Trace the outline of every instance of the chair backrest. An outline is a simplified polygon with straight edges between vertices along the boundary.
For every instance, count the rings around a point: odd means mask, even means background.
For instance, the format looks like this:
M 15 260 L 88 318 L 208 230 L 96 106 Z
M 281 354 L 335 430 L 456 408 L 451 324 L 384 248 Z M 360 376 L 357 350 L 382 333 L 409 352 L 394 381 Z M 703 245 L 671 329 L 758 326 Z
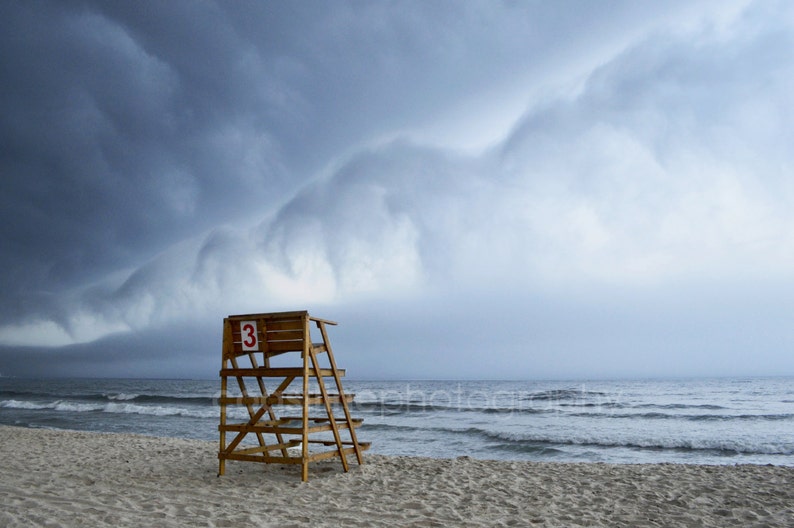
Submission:
M 262 352 L 266 358 L 289 352 L 304 352 L 306 345 L 306 340 L 312 340 L 309 331 L 309 315 L 307 311 L 237 315 L 229 316 L 224 320 L 224 324 L 229 324 L 233 341 L 227 345 L 226 355 L 235 357 L 253 352 Z

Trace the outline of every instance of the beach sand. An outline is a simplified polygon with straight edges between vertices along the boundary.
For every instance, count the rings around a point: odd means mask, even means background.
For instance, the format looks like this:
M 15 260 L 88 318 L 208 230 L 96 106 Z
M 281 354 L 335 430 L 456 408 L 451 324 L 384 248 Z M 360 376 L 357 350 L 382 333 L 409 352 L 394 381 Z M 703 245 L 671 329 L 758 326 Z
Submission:
M 0 481 L 0 526 L 181 526 L 273 526 L 286 527 L 313 526 L 636 526 L 794 526 L 794 468 L 767 466 L 624 465 L 544 463 L 402 457 L 368 455 L 362 467 L 351 457 L 351 472 L 344 473 L 338 460 L 311 466 L 309 483 L 300 483 L 300 466 L 267 465 L 229 461 L 224 477 L 217 477 L 217 444 L 213 442 L 128 435 L 0 427 L 2 474 Z

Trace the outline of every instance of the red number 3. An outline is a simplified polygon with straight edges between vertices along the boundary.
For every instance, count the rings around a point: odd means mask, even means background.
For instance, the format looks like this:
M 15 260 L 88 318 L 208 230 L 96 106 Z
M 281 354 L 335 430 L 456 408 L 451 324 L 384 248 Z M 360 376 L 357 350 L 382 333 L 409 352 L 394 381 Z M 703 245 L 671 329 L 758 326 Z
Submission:
M 242 340 L 243 350 L 255 350 L 257 347 L 257 330 L 255 322 L 241 322 L 241 332 L 243 335 Z

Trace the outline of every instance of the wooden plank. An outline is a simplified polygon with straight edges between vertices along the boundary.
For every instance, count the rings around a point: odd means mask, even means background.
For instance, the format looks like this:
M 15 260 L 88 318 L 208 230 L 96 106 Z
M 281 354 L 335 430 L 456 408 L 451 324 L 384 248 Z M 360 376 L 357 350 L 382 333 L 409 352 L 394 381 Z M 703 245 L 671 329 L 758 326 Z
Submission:
M 303 343 L 285 341 L 286 342 L 262 342 L 263 346 L 267 344 L 268 350 L 264 354 L 265 358 L 273 357 L 287 353 L 294 352 L 302 352 L 303 348 Z M 315 350 L 319 353 L 325 352 L 325 347 Z M 245 352 L 241 352 L 237 355 L 241 355 Z M 291 344 L 295 343 L 295 345 Z M 241 348 L 241 346 L 237 348 Z
M 284 318 L 268 319 L 268 331 L 273 332 L 298 331 L 303 332 L 303 319 L 299 317 L 297 318 Z
M 316 423 L 320 423 L 329 422 L 331 418 L 325 417 L 309 417 L 308 420 Z M 296 416 L 289 416 L 287 417 L 283 417 L 278 420 L 281 422 L 286 422 L 297 421 L 302 420 L 302 417 Z M 360 427 L 363 423 L 364 420 L 361 418 L 351 418 L 350 421 L 354 427 Z M 336 420 L 337 426 L 347 426 L 347 420 L 340 418 Z
M 218 426 L 218 431 L 225 431 L 241 433 L 300 434 L 304 431 L 301 427 L 285 425 L 296 420 L 291 420 L 287 422 L 281 422 L 281 419 L 276 421 L 258 422 L 255 424 L 249 424 L 237 423 Z M 307 429 L 311 433 L 318 433 L 332 430 L 329 420 L 307 420 Z M 339 430 L 350 429 L 350 425 L 346 422 L 336 422 L 336 426 Z M 353 428 L 361 427 L 363 420 L 359 418 L 351 420 Z M 308 425 L 309 422 L 319 425 Z M 234 443 L 234 448 L 238 445 Z
M 269 403 L 268 401 L 270 397 L 258 396 L 253 397 L 222 397 L 218 398 L 219 405 L 264 405 Z
M 308 399 L 304 398 L 302 406 L 302 445 L 301 456 L 302 460 L 301 479 L 304 482 L 308 481 L 308 443 L 310 431 L 308 424 L 308 418 L 309 408 Z M 310 340 L 307 339 L 302 353 L 303 364 L 302 385 L 302 394 L 309 394 L 309 358 Z M 309 333 L 307 320 L 304 317 L 304 332 Z M 313 375 L 317 375 L 321 372 L 314 372 Z
M 290 435 L 299 435 L 303 433 L 303 429 L 300 427 L 291 427 L 272 425 L 258 425 L 236 424 L 227 424 L 223 429 L 230 432 L 246 433 L 245 434 L 256 432 L 260 433 L 275 434 L 277 431 L 279 434 Z M 327 430 L 331 430 L 329 426 Z M 318 432 L 319 430 L 311 432 Z
M 287 328 L 277 331 L 272 327 L 278 323 L 269 323 L 267 329 L 268 331 L 265 337 L 268 341 L 300 340 L 302 341 L 305 335 L 305 333 L 302 328 L 291 329 Z
M 229 362 L 228 358 L 231 351 L 231 335 L 230 322 L 224 319 L 224 324 L 222 352 L 222 368 L 226 368 Z M 224 429 L 220 429 L 219 440 L 219 452 L 226 450 L 226 437 Z M 227 414 L 225 405 L 221 403 L 220 412 L 220 423 L 219 427 L 223 428 L 226 424 Z M 227 392 L 228 378 L 222 376 L 221 381 L 221 397 L 227 397 Z M 219 459 L 219 466 L 218 475 L 221 476 L 225 474 L 225 464 L 223 459 Z
M 234 450 L 233 453 L 240 454 L 251 454 L 267 452 L 271 450 L 278 449 L 274 446 L 257 446 L 259 447 L 254 447 Z
M 253 352 L 263 353 L 265 357 L 271 357 L 291 352 L 299 352 L 303 350 L 303 341 L 277 341 L 273 342 L 260 340 L 260 349 Z M 230 356 L 237 357 L 248 354 L 250 351 L 243 350 L 241 342 L 235 342 L 231 348 Z M 325 350 L 320 350 L 321 352 Z
M 276 355 L 273 353 L 299 352 L 303 350 L 304 346 L 304 340 L 292 340 L 290 341 L 267 341 L 269 355 Z
M 338 325 L 338 323 L 333 321 L 323 319 L 311 316 L 310 315 L 309 320 L 318 323 L 318 328 L 320 323 L 324 324 L 337 325 Z
M 285 395 L 278 401 L 268 402 L 272 405 L 302 405 L 304 400 L 302 395 Z M 316 405 L 324 403 L 323 397 L 320 395 L 309 395 L 309 405 Z M 341 403 L 341 397 L 336 396 L 334 397 L 329 397 L 329 402 L 333 404 L 337 404 Z M 348 401 L 352 401 L 350 398 Z
M 280 312 L 266 313 L 244 314 L 230 315 L 226 318 L 235 321 L 253 319 L 264 319 L 269 321 L 278 320 L 292 320 L 296 319 L 301 320 L 304 316 L 308 317 L 308 311 L 292 311 L 290 312 Z
M 218 398 L 218 403 L 222 405 L 299 405 L 303 403 L 303 395 L 297 394 L 284 394 L 280 396 L 272 396 L 226 397 Z M 318 394 L 309 394 L 309 401 L 310 405 L 323 404 L 322 395 Z M 328 395 L 328 401 L 333 404 L 337 404 L 341 403 L 341 396 L 334 394 Z M 355 394 L 346 394 L 345 397 L 348 403 L 354 401 Z
M 294 405 L 301 404 L 303 399 L 303 395 L 295 394 L 296 395 L 286 394 L 282 397 L 282 401 L 277 403 L 285 405 Z M 314 405 L 323 403 L 323 396 L 320 394 L 309 394 L 309 404 Z M 337 394 L 331 394 L 327 396 L 327 401 L 332 404 L 341 404 L 341 396 Z M 354 401 L 355 395 L 344 395 L 348 402 Z
M 291 426 L 259 422 L 256 424 L 227 424 L 223 426 L 219 426 L 219 430 L 230 432 L 247 433 L 283 434 L 288 435 L 298 435 L 303 433 L 303 425 L 299 426 Z M 333 430 L 331 424 L 327 422 L 313 421 L 312 422 L 319 425 L 306 425 L 307 433 L 314 433 Z M 337 421 L 336 424 L 338 429 L 343 430 L 349 428 L 347 422 Z M 361 421 L 352 423 L 353 427 L 360 426 Z
M 245 422 L 249 425 L 281 425 L 293 422 L 299 422 L 303 421 L 303 416 L 284 416 L 273 420 L 261 420 L 255 423 Z M 314 423 L 322 423 L 331 421 L 329 417 L 321 416 L 308 416 L 307 420 Z M 361 425 L 363 423 L 363 419 L 352 419 L 352 422 L 357 425 Z M 347 423 L 340 418 L 336 422 L 343 423 Z M 243 425 L 241 421 L 238 425 Z
M 264 356 L 265 360 L 265 366 L 269 366 L 267 362 L 268 353 L 270 352 L 268 343 L 266 338 L 268 329 L 268 323 L 263 320 L 257 321 L 257 326 L 260 333 L 261 331 L 261 337 L 259 343 L 259 347 Z
M 269 456 L 265 456 L 234 452 L 230 453 L 219 453 L 218 458 L 222 460 L 233 460 L 266 463 L 297 464 L 301 464 L 303 460 L 299 457 Z M 338 450 L 329 450 L 331 451 L 318 452 L 311 455 L 308 459 L 312 462 L 324 460 L 339 456 Z M 348 447 L 343 449 L 343 453 L 345 456 L 356 453 L 353 447 Z M 360 446 L 361 450 L 366 450 L 370 448 L 370 443 L 362 443 Z
M 252 368 L 241 368 L 225 368 L 220 371 L 220 376 L 239 377 L 295 377 L 302 376 L 304 372 L 302 368 L 288 367 L 280 367 L 268 368 L 264 367 Z M 308 376 L 315 376 L 318 374 L 325 377 L 329 377 L 334 376 L 334 372 L 330 369 L 320 369 L 320 373 L 315 373 L 314 368 L 309 368 L 307 372 Z M 339 369 L 336 371 L 340 377 L 345 376 L 345 370 Z
M 340 456 L 340 450 L 329 451 L 316 453 L 310 456 L 309 459 L 310 462 L 320 461 Z M 357 453 L 354 447 L 349 447 L 341 450 L 342 457 L 346 457 L 348 455 Z
M 272 394 L 274 396 L 281 396 L 285 390 L 289 387 L 294 380 L 296 376 L 286 376 L 282 382 Z
M 285 450 L 289 448 L 296 447 L 301 443 L 297 440 L 290 440 L 290 441 L 268 446 L 259 446 L 234 450 L 226 453 L 245 454 L 265 453 L 270 451 L 281 450 L 284 457 L 285 456 L 289 456 Z
M 326 446 L 334 446 L 336 441 L 330 440 L 310 440 L 309 443 L 312 444 L 322 444 Z M 358 444 L 362 450 L 367 450 L 371 446 L 371 442 L 362 442 Z M 343 441 L 342 444 L 352 446 L 355 444 L 351 441 Z
M 232 453 L 227 454 L 219 454 L 219 458 L 222 460 L 234 460 L 250 462 L 270 463 L 291 464 L 301 464 L 303 460 L 299 457 L 283 457 L 251 455 L 244 455 Z
M 279 351 L 277 352 L 269 352 L 264 354 L 264 358 L 266 362 L 266 366 L 270 365 L 269 364 L 269 359 L 276 356 L 284 354 L 289 352 L 291 351 Z

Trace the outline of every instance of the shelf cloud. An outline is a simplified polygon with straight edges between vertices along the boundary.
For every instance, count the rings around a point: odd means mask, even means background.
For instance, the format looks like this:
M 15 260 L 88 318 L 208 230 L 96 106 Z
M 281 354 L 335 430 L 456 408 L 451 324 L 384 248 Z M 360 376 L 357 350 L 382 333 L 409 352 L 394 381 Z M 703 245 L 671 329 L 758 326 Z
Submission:
M 360 377 L 527 377 L 765 375 L 794 372 L 790 318 L 794 280 L 794 121 L 793 10 L 786 2 L 644 2 L 524 4 L 467 1 L 466 5 L 353 3 L 227 3 L 109 4 L 101 2 L 14 3 L 4 6 L 0 34 L 2 170 L 0 241 L 0 373 L 7 375 L 160 375 L 213 377 L 220 348 L 220 321 L 226 314 L 307 309 L 340 322 L 340 339 Z

